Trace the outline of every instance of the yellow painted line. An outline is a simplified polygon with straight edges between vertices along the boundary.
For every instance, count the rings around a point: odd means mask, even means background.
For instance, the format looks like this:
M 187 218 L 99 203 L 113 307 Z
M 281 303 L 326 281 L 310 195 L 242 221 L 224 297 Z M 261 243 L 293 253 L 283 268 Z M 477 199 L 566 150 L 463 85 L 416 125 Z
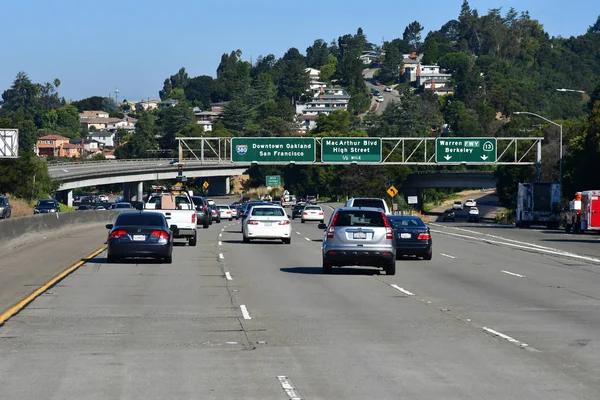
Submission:
M 54 277 L 49 281 L 9 309 L 0 314 L 0 327 L 9 319 L 21 311 L 29 304 L 46 291 L 58 283 L 88 261 L 96 256 L 106 250 L 107 246 L 104 246 L 96 251 L 72 265 Z

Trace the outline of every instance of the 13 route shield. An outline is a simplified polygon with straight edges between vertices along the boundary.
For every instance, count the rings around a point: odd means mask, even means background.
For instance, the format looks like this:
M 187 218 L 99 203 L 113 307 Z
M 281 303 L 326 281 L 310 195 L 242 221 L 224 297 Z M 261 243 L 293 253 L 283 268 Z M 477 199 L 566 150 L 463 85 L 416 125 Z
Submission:
M 465 163 L 474 164 L 495 163 L 497 160 L 497 138 L 465 138 L 450 137 L 446 138 L 436 138 L 436 163 Z

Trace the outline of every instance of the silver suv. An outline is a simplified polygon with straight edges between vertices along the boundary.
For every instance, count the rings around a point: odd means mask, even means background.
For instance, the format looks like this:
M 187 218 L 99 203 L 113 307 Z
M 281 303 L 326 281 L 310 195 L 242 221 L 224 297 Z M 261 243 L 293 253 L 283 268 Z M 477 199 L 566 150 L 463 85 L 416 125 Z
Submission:
M 380 208 L 366 207 L 342 207 L 335 210 L 327 227 L 324 223 L 318 226 L 322 229 L 327 229 L 323 239 L 322 253 L 323 261 L 323 273 L 330 274 L 333 266 L 365 266 L 380 267 L 384 269 L 387 275 L 394 275 L 396 268 L 396 246 L 394 232 L 386 215 Z

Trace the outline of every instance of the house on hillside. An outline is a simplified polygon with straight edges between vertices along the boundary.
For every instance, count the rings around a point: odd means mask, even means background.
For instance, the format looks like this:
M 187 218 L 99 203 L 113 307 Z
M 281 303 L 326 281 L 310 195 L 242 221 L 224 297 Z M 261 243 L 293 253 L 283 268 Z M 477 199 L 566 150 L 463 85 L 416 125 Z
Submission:
M 106 131 L 98 131 L 94 132 L 91 132 L 87 135 L 87 139 L 96 141 L 103 144 L 104 146 L 111 147 L 115 147 L 116 143 L 116 132 Z
M 80 120 L 85 119 L 108 118 L 109 118 L 109 113 L 104 111 L 83 111 L 79 116 Z
M 118 118 L 88 118 L 86 119 L 80 119 L 80 124 L 85 128 L 89 130 L 90 129 L 102 130 L 107 129 L 108 124 L 113 124 L 122 120 Z
M 311 82 L 316 81 L 318 81 L 320 78 L 320 71 L 319 69 L 311 68 L 306 68 L 305 70 L 308 74 Z
M 178 100 L 174 99 L 167 99 L 158 103 L 158 107 L 159 109 L 163 109 L 176 106 L 179 102 Z
M 160 100 L 149 100 L 145 101 L 142 101 L 135 103 L 135 108 L 136 112 L 148 111 L 150 110 L 157 109 L 160 102 Z
M 80 149 L 78 146 L 71 144 L 69 138 L 57 135 L 47 135 L 39 138 L 35 147 L 35 151 L 38 156 L 69 157 L 80 157 Z

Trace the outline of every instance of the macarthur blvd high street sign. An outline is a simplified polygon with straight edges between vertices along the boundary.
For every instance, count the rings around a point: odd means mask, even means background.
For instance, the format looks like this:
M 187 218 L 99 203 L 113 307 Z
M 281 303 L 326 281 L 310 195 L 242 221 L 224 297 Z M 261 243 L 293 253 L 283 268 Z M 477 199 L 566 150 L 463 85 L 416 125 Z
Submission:
M 454 137 L 450 138 L 436 138 L 436 163 L 495 163 L 497 160 L 497 138 L 459 138 Z
M 316 147 L 314 138 L 261 138 L 240 137 L 231 139 L 231 162 L 281 163 L 314 163 L 316 160 Z
M 321 144 L 321 159 L 323 163 L 350 163 L 354 162 L 361 163 L 367 162 L 374 163 L 378 163 L 382 161 L 382 146 L 380 138 L 366 137 L 323 137 Z

